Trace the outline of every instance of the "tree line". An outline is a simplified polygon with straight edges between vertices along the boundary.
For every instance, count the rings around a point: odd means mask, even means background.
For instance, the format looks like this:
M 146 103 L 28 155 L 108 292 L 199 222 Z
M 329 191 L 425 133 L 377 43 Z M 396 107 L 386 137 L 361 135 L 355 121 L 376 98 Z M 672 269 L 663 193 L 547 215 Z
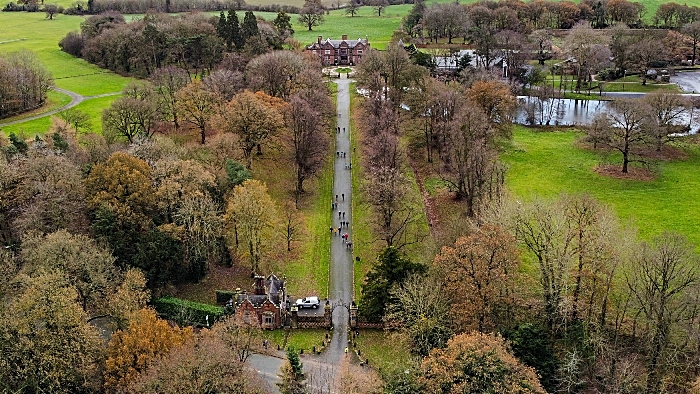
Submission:
M 223 14 L 218 18 L 197 13 L 175 16 L 159 13 L 148 13 L 140 20 L 127 24 L 122 14 L 111 12 L 90 16 L 82 23 L 80 32 L 71 32 L 59 42 L 61 50 L 113 71 L 136 76 L 147 77 L 160 68 L 167 66 L 174 66 L 187 70 L 192 73 L 204 75 L 212 71 L 224 58 L 226 53 L 234 51 L 245 54 L 248 59 L 274 49 L 281 49 L 282 38 L 273 24 L 257 19 L 251 11 L 246 12 L 240 27 L 236 11 L 229 11 L 227 16 Z
M 50 72 L 43 67 L 34 53 L 27 51 L 21 51 L 0 56 L 0 93 L 0 119 L 41 107 L 47 101 L 47 93 L 54 82 Z
M 651 27 L 677 29 L 689 23 L 695 22 L 700 16 L 700 8 L 671 2 L 660 5 L 652 18 L 651 26 L 644 21 L 648 11 L 642 3 L 625 0 L 616 0 L 600 1 L 588 0 L 577 3 L 566 1 L 525 1 L 516 0 L 504 2 L 488 1 L 466 5 L 456 4 L 434 4 L 426 5 L 424 1 L 418 1 L 403 21 L 403 30 L 411 36 L 431 41 L 446 37 L 451 44 L 453 38 L 462 38 L 466 41 L 470 37 L 485 35 L 491 30 L 510 30 L 526 34 L 539 29 L 569 29 L 581 21 L 598 30 L 620 23 L 636 28 Z

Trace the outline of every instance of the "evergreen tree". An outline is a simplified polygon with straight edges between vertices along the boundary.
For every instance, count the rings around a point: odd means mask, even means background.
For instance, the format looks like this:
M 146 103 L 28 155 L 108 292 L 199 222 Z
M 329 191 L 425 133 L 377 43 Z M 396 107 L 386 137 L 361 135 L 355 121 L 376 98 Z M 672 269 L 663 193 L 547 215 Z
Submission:
M 291 18 L 288 14 L 283 11 L 279 11 L 277 15 L 273 22 L 273 24 L 276 28 L 278 32 L 283 39 L 292 36 L 295 32 L 291 24 Z
M 423 264 L 411 262 L 410 260 L 402 256 L 397 248 L 393 247 L 387 247 L 378 257 L 378 264 L 367 274 L 365 282 L 362 286 L 362 302 L 359 309 L 361 315 L 372 321 L 380 321 L 385 313 L 386 307 L 389 303 L 390 299 L 390 290 L 394 284 L 403 282 L 411 273 L 423 273 L 427 270 Z
M 253 37 L 256 37 L 260 35 L 260 33 L 258 29 L 257 20 L 255 16 L 252 11 L 247 11 L 245 14 L 242 26 L 241 27 L 241 33 L 244 42 Z
M 228 12 L 228 21 L 229 30 L 232 42 L 235 46 L 236 50 L 241 50 L 244 45 L 244 38 L 241 33 L 241 29 L 239 20 L 235 10 L 230 9 Z
M 282 376 L 280 376 L 281 382 L 277 384 L 282 394 L 303 394 L 307 393 L 306 386 L 302 383 L 305 378 L 303 371 L 303 365 L 300 361 L 299 356 L 295 348 L 290 346 L 287 350 L 288 361 L 283 368 Z

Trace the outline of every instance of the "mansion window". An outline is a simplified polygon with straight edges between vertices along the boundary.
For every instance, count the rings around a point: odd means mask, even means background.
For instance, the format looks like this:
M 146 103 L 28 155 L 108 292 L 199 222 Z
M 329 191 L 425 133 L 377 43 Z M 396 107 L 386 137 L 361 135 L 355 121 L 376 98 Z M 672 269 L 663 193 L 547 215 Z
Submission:
M 363 51 L 360 49 L 358 51 L 357 49 L 357 54 L 362 54 Z
M 328 49 L 326 49 L 325 52 L 326 55 L 330 55 L 330 50 Z
M 269 326 L 273 326 L 274 324 L 274 315 L 271 313 L 265 313 L 263 317 L 264 317 L 264 324 Z

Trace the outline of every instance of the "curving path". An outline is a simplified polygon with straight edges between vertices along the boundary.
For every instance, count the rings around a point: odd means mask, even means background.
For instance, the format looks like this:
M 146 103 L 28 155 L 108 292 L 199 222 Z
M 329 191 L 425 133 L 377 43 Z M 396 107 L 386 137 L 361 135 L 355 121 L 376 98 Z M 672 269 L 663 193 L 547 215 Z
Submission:
M 60 112 L 74 107 L 86 100 L 91 99 L 112 96 L 123 94 L 120 92 L 115 92 L 90 96 L 84 96 L 77 93 L 53 86 L 53 90 L 71 97 L 71 101 L 67 104 L 61 107 L 51 111 L 31 116 L 10 122 L 0 123 L 0 127 L 14 125 L 50 116 Z

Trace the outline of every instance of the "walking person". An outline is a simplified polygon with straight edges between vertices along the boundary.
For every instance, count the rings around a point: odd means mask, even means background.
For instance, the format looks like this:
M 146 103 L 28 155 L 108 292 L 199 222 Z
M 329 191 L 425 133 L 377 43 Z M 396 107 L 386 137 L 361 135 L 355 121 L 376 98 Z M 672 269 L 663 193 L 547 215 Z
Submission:
M 341 218 L 342 212 L 339 211 L 339 220 Z
M 342 212 L 342 217 L 344 220 L 345 216 L 345 212 Z
M 344 201 L 344 193 L 341 194 L 342 198 L 342 201 Z

